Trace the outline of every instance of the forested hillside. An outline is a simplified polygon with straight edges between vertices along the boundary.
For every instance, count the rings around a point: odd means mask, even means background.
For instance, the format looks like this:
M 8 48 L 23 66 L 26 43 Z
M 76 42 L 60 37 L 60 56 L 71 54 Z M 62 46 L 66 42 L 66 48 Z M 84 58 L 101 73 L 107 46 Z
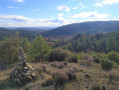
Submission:
M 22 30 L 14 30 L 10 29 L 0 28 L 0 40 L 1 40 L 5 37 L 6 37 L 10 36 L 15 35 L 16 32 L 19 32 L 21 38 L 22 37 L 27 37 L 29 39 L 33 39 L 35 37 L 34 33 L 28 31 Z
M 68 36 L 73 35 L 80 32 L 81 33 L 93 33 L 91 34 L 100 33 L 104 33 L 114 31 L 118 31 L 119 29 L 119 21 L 93 21 L 95 22 L 90 22 L 76 23 L 72 24 L 59 27 L 49 31 L 43 32 L 40 34 L 47 37 L 50 36 Z
M 80 33 L 75 36 L 70 40 L 68 41 L 66 45 L 64 45 L 64 47 L 72 51 L 80 52 L 83 51 L 91 51 L 102 52 L 106 52 L 115 51 L 119 52 L 119 31 L 117 32 L 102 33 L 96 34 L 82 34 Z

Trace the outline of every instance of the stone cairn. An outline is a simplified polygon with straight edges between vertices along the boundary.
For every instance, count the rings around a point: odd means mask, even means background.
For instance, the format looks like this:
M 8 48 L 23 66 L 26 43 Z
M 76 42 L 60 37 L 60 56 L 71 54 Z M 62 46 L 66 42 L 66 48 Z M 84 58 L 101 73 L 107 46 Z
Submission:
M 25 59 L 25 55 L 23 50 L 21 46 L 19 49 L 19 58 L 20 62 L 14 69 L 10 76 L 10 80 L 14 83 L 19 85 L 23 85 L 28 83 L 29 82 L 33 81 L 36 77 L 35 73 L 32 67 L 27 63 Z

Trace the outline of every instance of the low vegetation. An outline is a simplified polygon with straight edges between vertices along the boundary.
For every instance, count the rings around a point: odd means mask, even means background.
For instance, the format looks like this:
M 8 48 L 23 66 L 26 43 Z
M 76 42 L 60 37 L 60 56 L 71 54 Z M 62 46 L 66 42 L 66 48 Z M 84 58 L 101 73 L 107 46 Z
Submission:
M 119 54 L 116 52 L 110 52 L 107 54 L 107 58 L 112 61 L 118 64 L 119 64 Z
M 70 41 L 65 42 L 65 40 L 61 40 L 63 41 L 61 45 L 59 45 L 60 43 L 56 46 L 50 46 L 41 35 L 37 36 L 34 40 L 30 41 L 29 40 L 28 38 L 20 38 L 18 33 L 17 32 L 14 36 L 6 37 L 1 41 L 0 42 L 0 78 L 0 89 L 3 90 L 19 90 L 40 90 L 38 89 L 45 90 L 118 90 L 119 80 L 119 57 L 118 48 L 117 46 L 118 42 L 112 43 L 116 46 L 111 46 L 107 48 L 104 43 L 106 39 L 111 43 L 112 36 L 114 35 L 114 40 L 116 41 L 118 37 L 116 33 L 101 34 L 91 35 L 87 36 L 89 35 L 82 34 L 80 38 L 78 39 L 70 42 Z M 10 75 L 14 67 L 17 66 L 18 60 L 18 51 L 19 46 L 22 46 L 27 57 L 26 58 L 27 62 L 31 64 L 35 71 L 36 76 L 35 80 L 30 82 L 30 83 L 22 85 L 23 86 L 15 85 L 14 83 L 10 82 Z M 89 37 L 90 38 L 94 36 L 94 41 L 92 40 L 88 41 Z M 91 46 L 90 45 L 90 41 L 91 43 L 92 41 Z M 7 68 L 2 68 L 5 66 Z M 101 44 L 98 43 L 101 42 Z M 105 44 L 108 45 L 110 44 Z
M 113 67 L 113 62 L 106 58 L 102 60 L 101 61 L 101 65 L 104 70 L 111 70 Z

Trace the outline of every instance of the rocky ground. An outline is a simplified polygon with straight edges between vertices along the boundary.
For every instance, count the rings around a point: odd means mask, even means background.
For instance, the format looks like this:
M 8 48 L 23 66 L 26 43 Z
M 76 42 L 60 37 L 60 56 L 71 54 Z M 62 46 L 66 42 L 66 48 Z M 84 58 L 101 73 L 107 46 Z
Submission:
M 3 90 L 119 90 L 119 66 L 117 65 L 115 65 L 114 69 L 113 69 L 110 71 L 105 71 L 101 68 L 100 64 L 93 62 L 89 61 L 79 60 L 79 62 L 77 63 L 56 62 L 48 63 L 50 62 L 42 63 L 30 63 L 34 69 L 35 73 L 37 78 L 34 80 L 27 83 L 21 85 L 17 85 L 11 82 L 10 79 L 11 71 L 12 73 L 13 69 L 11 69 L 3 71 L 0 72 L 0 89 Z

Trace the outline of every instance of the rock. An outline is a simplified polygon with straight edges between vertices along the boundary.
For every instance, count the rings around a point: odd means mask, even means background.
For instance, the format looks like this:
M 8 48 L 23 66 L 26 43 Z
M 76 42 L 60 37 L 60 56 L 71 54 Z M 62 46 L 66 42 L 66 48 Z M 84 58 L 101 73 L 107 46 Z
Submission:
M 35 77 L 35 73 L 31 73 L 31 75 L 30 73 L 31 77 Z
M 20 86 L 21 82 L 20 81 L 17 77 L 16 81 Z
M 13 71 L 10 76 L 10 80 L 16 84 L 21 85 L 26 84 L 31 81 L 35 81 L 34 80 L 36 76 L 34 71 L 32 67 L 32 66 L 29 65 L 24 58 L 23 54 L 24 55 L 23 49 L 22 51 L 22 48 L 20 48 L 20 52 L 19 57 L 21 61 L 21 63 L 17 65 Z
M 19 84 L 22 84 L 20 82 L 23 82 L 22 85 L 24 82 L 25 84 L 33 80 L 36 76 L 34 71 L 32 70 L 34 69 L 30 69 L 30 68 L 26 66 L 21 68 L 19 68 L 19 64 L 13 71 L 11 74 L 10 79 L 12 81 Z M 19 73 L 19 71 L 20 71 L 20 72 Z

